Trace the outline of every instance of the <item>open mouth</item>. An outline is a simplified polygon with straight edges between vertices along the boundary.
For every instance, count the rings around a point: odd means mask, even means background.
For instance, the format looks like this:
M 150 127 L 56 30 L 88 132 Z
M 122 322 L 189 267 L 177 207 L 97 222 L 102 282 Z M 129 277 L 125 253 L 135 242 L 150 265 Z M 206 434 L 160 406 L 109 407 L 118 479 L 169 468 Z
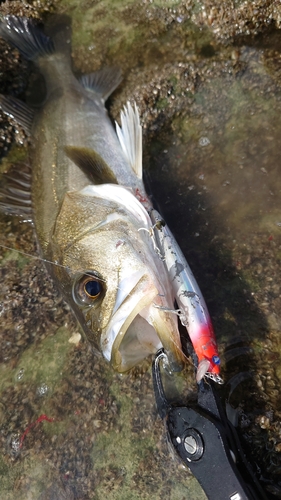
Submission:
M 178 333 L 176 328 L 172 328 L 166 313 L 154 306 L 159 300 L 158 291 L 150 277 L 139 272 L 135 272 L 127 279 L 121 281 L 118 291 L 115 306 L 111 320 L 101 335 L 101 347 L 103 354 L 111 363 L 114 369 L 119 372 L 125 372 L 143 360 L 150 354 L 154 353 L 163 346 L 170 354 L 173 364 L 180 365 L 181 350 L 179 341 L 177 338 Z
M 163 346 L 153 326 L 149 324 L 147 320 L 142 317 L 139 313 L 130 324 L 122 338 L 120 344 L 116 338 L 116 349 L 114 343 L 112 354 L 112 363 L 115 369 L 119 371 L 124 371 L 128 370 L 142 361 L 149 355 L 156 352 Z M 117 348 L 118 343 L 120 348 Z
M 108 325 L 101 335 L 101 347 L 104 357 L 110 361 L 116 371 L 122 372 L 126 371 L 146 357 L 150 353 L 155 351 L 161 344 L 153 326 L 147 320 L 148 314 L 147 310 L 152 303 L 158 292 L 151 280 L 140 272 L 135 272 L 128 278 L 122 280 L 119 286 L 112 317 Z

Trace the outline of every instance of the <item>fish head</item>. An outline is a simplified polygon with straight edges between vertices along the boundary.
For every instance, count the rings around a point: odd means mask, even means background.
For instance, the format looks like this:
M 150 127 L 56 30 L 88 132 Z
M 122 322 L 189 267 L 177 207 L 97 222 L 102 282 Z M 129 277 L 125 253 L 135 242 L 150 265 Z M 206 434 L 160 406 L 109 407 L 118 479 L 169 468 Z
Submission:
M 85 195 L 80 193 L 67 194 L 58 218 L 53 239 L 53 246 L 59 259 L 60 266 L 55 267 L 56 278 L 72 308 L 86 335 L 95 345 L 118 372 L 125 372 L 162 347 L 165 348 L 173 370 L 180 370 L 182 363 L 182 353 L 176 315 L 172 313 L 174 299 L 171 293 L 165 268 L 154 248 L 149 229 L 143 226 L 148 224 L 147 214 L 146 221 L 132 215 L 132 211 L 114 201 Z M 71 208 L 72 225 L 69 218 Z

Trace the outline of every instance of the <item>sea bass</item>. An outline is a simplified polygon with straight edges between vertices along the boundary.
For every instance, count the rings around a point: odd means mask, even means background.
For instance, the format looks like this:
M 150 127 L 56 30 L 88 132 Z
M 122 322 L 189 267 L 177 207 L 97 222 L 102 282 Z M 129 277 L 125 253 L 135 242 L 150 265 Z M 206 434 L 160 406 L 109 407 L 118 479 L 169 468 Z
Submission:
M 151 206 L 142 181 L 141 142 L 141 129 L 137 110 L 128 105 L 122 116 L 122 128 L 118 128 L 118 137 L 103 105 L 122 79 L 117 69 L 104 69 L 83 77 L 78 82 L 70 68 L 70 33 L 65 29 L 52 38 L 48 37 L 27 18 L 8 16 L 0 23 L 0 35 L 26 58 L 33 61 L 46 79 L 46 97 L 41 108 L 35 110 L 15 98 L 1 96 L 0 104 L 3 111 L 13 117 L 31 137 L 30 159 L 32 167 L 31 180 L 27 172 L 19 173 L 6 188 L 1 203 L 6 212 L 30 216 L 33 221 L 42 257 L 53 264 L 48 264 L 48 268 L 62 293 L 70 305 L 87 337 L 112 365 L 115 370 L 124 373 L 163 345 L 173 369 L 180 369 L 183 357 L 176 316 L 173 312 L 175 295 L 170 284 L 167 268 L 156 252 L 151 221 L 147 211 Z

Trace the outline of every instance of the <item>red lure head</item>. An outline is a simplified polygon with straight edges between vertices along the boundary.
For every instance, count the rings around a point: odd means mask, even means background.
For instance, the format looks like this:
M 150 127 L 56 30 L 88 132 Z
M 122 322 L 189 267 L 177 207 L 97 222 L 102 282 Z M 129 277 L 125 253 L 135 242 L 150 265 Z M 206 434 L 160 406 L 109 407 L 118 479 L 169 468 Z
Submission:
M 198 365 L 205 360 L 209 362 L 209 366 L 207 371 L 215 375 L 219 375 L 220 371 L 220 358 L 219 358 L 217 345 L 213 329 L 211 324 L 206 325 L 200 325 L 200 331 L 193 340 L 193 346 L 196 354 L 198 358 Z

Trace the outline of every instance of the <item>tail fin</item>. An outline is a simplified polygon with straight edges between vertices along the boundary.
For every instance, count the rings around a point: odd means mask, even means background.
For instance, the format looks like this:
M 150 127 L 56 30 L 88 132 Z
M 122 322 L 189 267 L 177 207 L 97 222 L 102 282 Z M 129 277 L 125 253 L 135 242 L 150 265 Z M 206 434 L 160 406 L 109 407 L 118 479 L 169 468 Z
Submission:
M 51 55 L 55 50 L 53 41 L 34 25 L 32 21 L 27 18 L 10 15 L 4 17 L 0 24 L 0 36 L 4 38 L 10 45 L 18 49 L 21 54 L 28 60 L 35 60 L 39 57 Z

